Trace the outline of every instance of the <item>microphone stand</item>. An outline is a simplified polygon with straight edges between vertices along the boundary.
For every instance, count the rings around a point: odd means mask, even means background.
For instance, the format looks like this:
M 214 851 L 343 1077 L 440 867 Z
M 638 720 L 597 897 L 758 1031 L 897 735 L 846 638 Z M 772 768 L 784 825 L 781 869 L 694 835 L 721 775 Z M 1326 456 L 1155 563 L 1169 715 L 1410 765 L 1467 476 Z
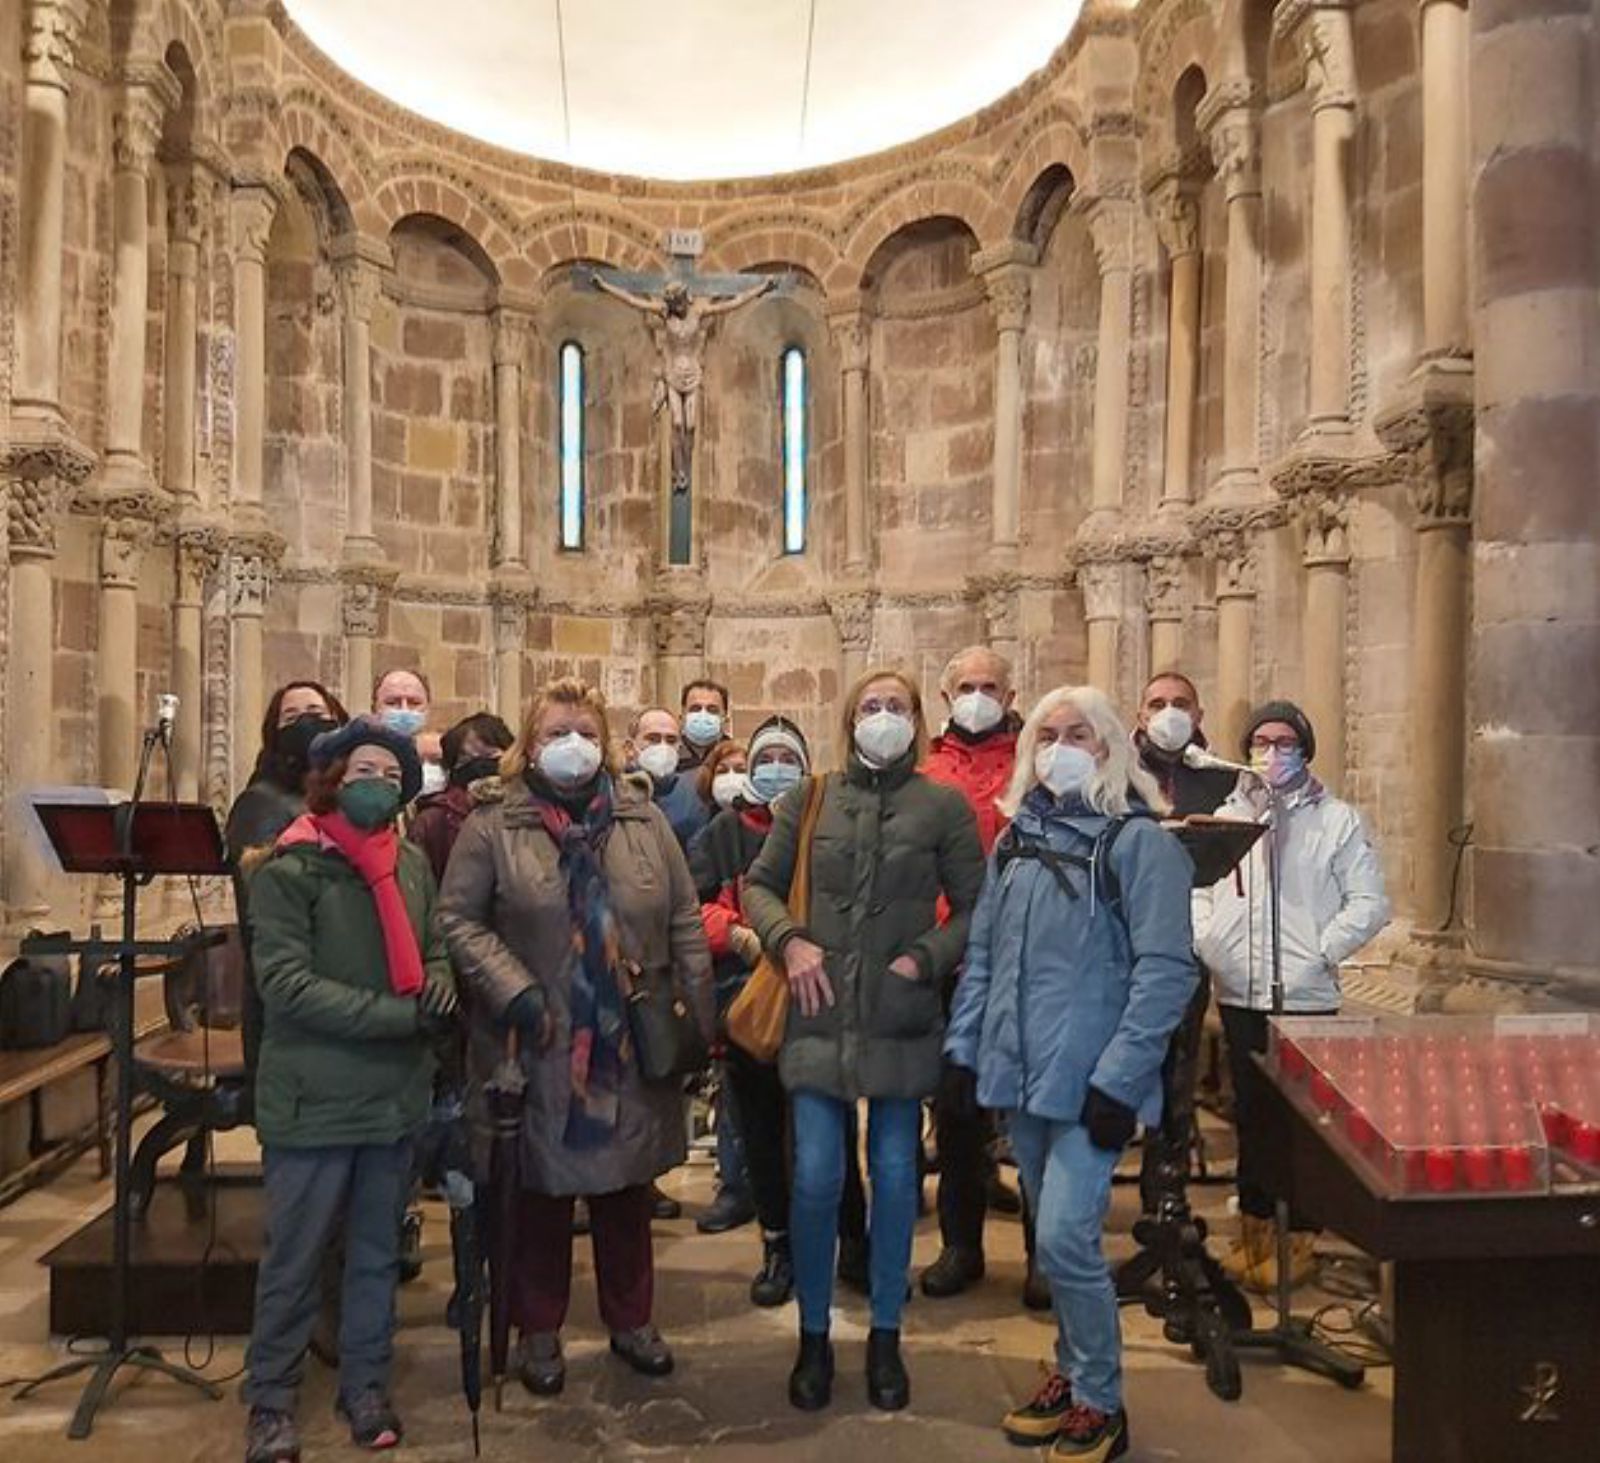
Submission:
M 1314 1336 L 1311 1323 L 1292 1313 L 1291 1260 L 1291 1212 L 1289 1200 L 1281 1196 L 1275 1199 L 1276 1263 L 1275 1320 L 1271 1326 L 1237 1332 L 1233 1338 L 1234 1347 L 1243 1351 L 1267 1351 L 1281 1362 L 1327 1377 L 1349 1390 L 1360 1386 L 1364 1379 L 1364 1366 Z M 1281 924 L 1282 880 L 1281 858 L 1285 831 L 1283 797 L 1279 789 L 1255 773 L 1268 799 L 1268 833 L 1265 840 L 1268 878 L 1271 973 L 1271 1015 L 1281 1018 L 1285 1009 Z

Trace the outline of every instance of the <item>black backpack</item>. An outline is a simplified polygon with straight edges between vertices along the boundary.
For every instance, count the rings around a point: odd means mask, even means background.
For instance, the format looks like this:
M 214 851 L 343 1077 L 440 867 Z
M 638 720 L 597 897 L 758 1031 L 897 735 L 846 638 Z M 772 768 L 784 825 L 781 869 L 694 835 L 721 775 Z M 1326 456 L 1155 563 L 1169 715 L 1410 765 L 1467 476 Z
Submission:
M 72 1032 L 72 986 L 70 956 L 18 956 L 0 975 L 0 1049 L 11 1050 L 52 1047 L 65 1039 Z
M 997 872 L 1003 874 L 1008 864 L 1018 859 L 1035 860 L 1044 866 L 1067 897 L 1076 901 L 1085 894 L 1103 901 L 1126 923 L 1119 882 L 1109 860 L 1111 851 L 1118 837 L 1133 819 L 1154 816 L 1144 812 L 1133 812 L 1110 819 L 1096 839 L 1090 855 L 1059 852 L 1051 848 L 1044 840 L 1022 835 L 1012 823 L 1005 829 L 995 847 Z M 1081 891 L 1073 882 L 1069 871 L 1074 869 L 1084 871 L 1084 887 Z

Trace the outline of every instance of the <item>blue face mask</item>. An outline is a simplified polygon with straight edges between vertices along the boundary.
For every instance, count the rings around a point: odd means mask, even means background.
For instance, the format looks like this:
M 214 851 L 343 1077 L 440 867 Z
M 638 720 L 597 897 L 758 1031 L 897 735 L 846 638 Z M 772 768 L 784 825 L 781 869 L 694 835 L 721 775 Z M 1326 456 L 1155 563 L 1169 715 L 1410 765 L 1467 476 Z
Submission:
M 800 783 L 804 774 L 800 767 L 791 763 L 767 762 L 754 767 L 748 775 L 750 786 L 756 797 L 764 804 L 770 804 Z
M 386 727 L 402 736 L 413 737 L 421 731 L 425 723 L 425 716 L 422 712 L 405 708 L 385 708 L 380 715 L 380 719 Z
M 700 708 L 688 713 L 683 720 L 683 734 L 692 743 L 698 746 L 706 746 L 716 741 L 722 735 L 722 718 L 715 713 Z

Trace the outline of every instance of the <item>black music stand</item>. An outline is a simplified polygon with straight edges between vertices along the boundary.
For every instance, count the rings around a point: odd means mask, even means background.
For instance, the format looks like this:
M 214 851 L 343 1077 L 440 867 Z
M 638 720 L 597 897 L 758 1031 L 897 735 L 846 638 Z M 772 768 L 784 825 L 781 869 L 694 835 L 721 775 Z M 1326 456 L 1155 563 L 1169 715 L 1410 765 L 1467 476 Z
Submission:
M 1209 998 L 1204 970 L 1200 987 L 1172 1039 L 1163 1066 L 1163 1116 L 1160 1133 L 1147 1135 L 1147 1141 L 1158 1141 L 1154 1169 L 1155 1211 L 1135 1224 L 1133 1236 L 1141 1248 L 1117 1269 L 1116 1284 L 1119 1299 L 1142 1301 L 1148 1313 L 1163 1321 L 1163 1335 L 1172 1344 L 1189 1346 L 1196 1359 L 1204 1363 L 1208 1387 L 1222 1400 L 1236 1400 L 1242 1393 L 1242 1379 L 1232 1337 L 1250 1325 L 1250 1306 L 1205 1247 L 1208 1226 L 1188 1205 L 1186 1186 L 1195 1125 L 1194 1091 L 1201 1025 Z M 1265 831 L 1255 822 L 1197 815 L 1165 825 L 1185 847 L 1194 866 L 1193 887 L 1206 888 L 1230 875 Z
M 74 1358 L 33 1380 L 16 1393 L 19 1398 L 52 1381 L 86 1371 L 91 1372 L 68 1429 L 68 1438 L 86 1439 L 117 1371 L 125 1366 L 162 1374 L 221 1400 L 223 1390 L 195 1371 L 164 1359 L 155 1347 L 131 1343 L 128 1333 L 132 1071 L 135 984 L 140 957 L 169 957 L 222 939 L 222 931 L 184 941 L 142 941 L 137 938 L 137 896 L 139 887 L 158 875 L 219 875 L 229 869 L 214 812 L 203 804 L 140 803 L 136 800 L 114 806 L 44 803 L 33 806 L 65 872 L 120 877 L 123 887 L 121 939 L 75 941 L 54 936 L 25 939 L 24 953 L 83 953 L 91 970 L 114 961 L 118 968 L 110 1022 L 117 1071 L 115 1169 L 113 1216 L 113 1294 L 105 1352 Z

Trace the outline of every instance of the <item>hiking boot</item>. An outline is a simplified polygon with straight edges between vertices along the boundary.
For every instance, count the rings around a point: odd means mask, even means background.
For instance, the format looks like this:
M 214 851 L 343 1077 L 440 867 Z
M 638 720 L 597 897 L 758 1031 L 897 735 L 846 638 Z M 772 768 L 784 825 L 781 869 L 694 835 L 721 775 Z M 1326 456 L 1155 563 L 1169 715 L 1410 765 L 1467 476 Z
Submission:
M 1236 1283 L 1256 1288 L 1262 1278 L 1262 1270 L 1270 1264 L 1274 1285 L 1276 1272 L 1275 1260 L 1276 1228 L 1273 1220 L 1246 1214 L 1240 1214 L 1238 1237 L 1220 1261 L 1223 1272 Z
M 565 1376 L 565 1365 L 559 1334 L 555 1332 L 524 1333 L 520 1339 L 515 1360 L 515 1371 L 525 1389 L 535 1396 L 555 1396 L 563 1391 Z
M 353 1443 L 362 1448 L 375 1451 L 386 1450 L 399 1444 L 403 1436 L 403 1430 L 399 1419 L 382 1388 L 370 1385 L 352 1397 L 340 1396 L 336 1404 L 337 1414 L 348 1422 Z
M 750 1299 L 755 1306 L 766 1308 L 776 1307 L 787 1303 L 792 1296 L 794 1284 L 792 1257 L 788 1235 L 764 1238 L 764 1254 L 762 1267 L 750 1284 Z
M 868 1399 L 874 1407 L 886 1411 L 901 1411 L 908 1405 L 910 1396 L 909 1377 L 900 1353 L 900 1332 L 896 1329 L 872 1328 L 869 1333 L 866 1354 L 866 1382 Z
M 719 1190 L 711 1205 L 696 1221 L 696 1227 L 699 1232 L 707 1234 L 724 1233 L 751 1223 L 755 1217 L 754 1205 L 748 1195 L 725 1187 Z
M 1068 1408 L 1047 1456 L 1047 1463 L 1106 1463 L 1125 1454 L 1129 1446 L 1129 1435 L 1125 1410 L 1108 1414 L 1079 1403 Z
M 836 1270 L 838 1282 L 859 1294 L 867 1294 L 870 1288 L 868 1240 L 864 1237 L 840 1237 Z
M 252 1407 L 248 1415 L 246 1435 L 246 1463 L 298 1463 L 300 1456 L 300 1445 L 296 1426 L 292 1413 L 264 1407 Z
M 1022 1211 L 1022 1201 L 1019 1193 L 1002 1179 L 998 1171 L 990 1172 L 986 1184 L 986 1205 L 991 1212 L 1007 1216 L 1019 1216 Z
M 829 1405 L 834 1372 L 834 1356 L 827 1333 L 801 1332 L 797 1358 L 789 1378 L 789 1400 L 795 1408 L 805 1411 L 817 1411 Z
M 631 1331 L 611 1333 L 610 1349 L 639 1374 L 652 1377 L 663 1377 L 674 1370 L 673 1354 L 655 1326 L 648 1324 Z
M 665 1193 L 657 1184 L 651 1184 L 651 1196 L 653 1207 L 653 1216 L 655 1220 L 669 1221 L 678 1219 L 682 1213 L 682 1205 L 678 1200 Z
M 1070 1383 L 1063 1374 L 1051 1367 L 1040 1363 L 1041 1384 L 1032 1399 L 1006 1414 L 1002 1422 L 1002 1430 L 1009 1441 L 1025 1446 L 1039 1446 L 1052 1441 L 1061 1429 L 1065 1417 L 1072 1404 Z
M 422 1245 L 423 1216 L 419 1210 L 410 1210 L 403 1217 L 399 1257 L 399 1283 L 406 1284 L 420 1277 L 423 1268 Z
M 982 1279 L 985 1273 L 985 1260 L 982 1252 L 958 1246 L 945 1246 L 935 1261 L 922 1273 L 920 1283 L 923 1293 L 931 1298 L 946 1298 L 961 1294 L 971 1285 Z

